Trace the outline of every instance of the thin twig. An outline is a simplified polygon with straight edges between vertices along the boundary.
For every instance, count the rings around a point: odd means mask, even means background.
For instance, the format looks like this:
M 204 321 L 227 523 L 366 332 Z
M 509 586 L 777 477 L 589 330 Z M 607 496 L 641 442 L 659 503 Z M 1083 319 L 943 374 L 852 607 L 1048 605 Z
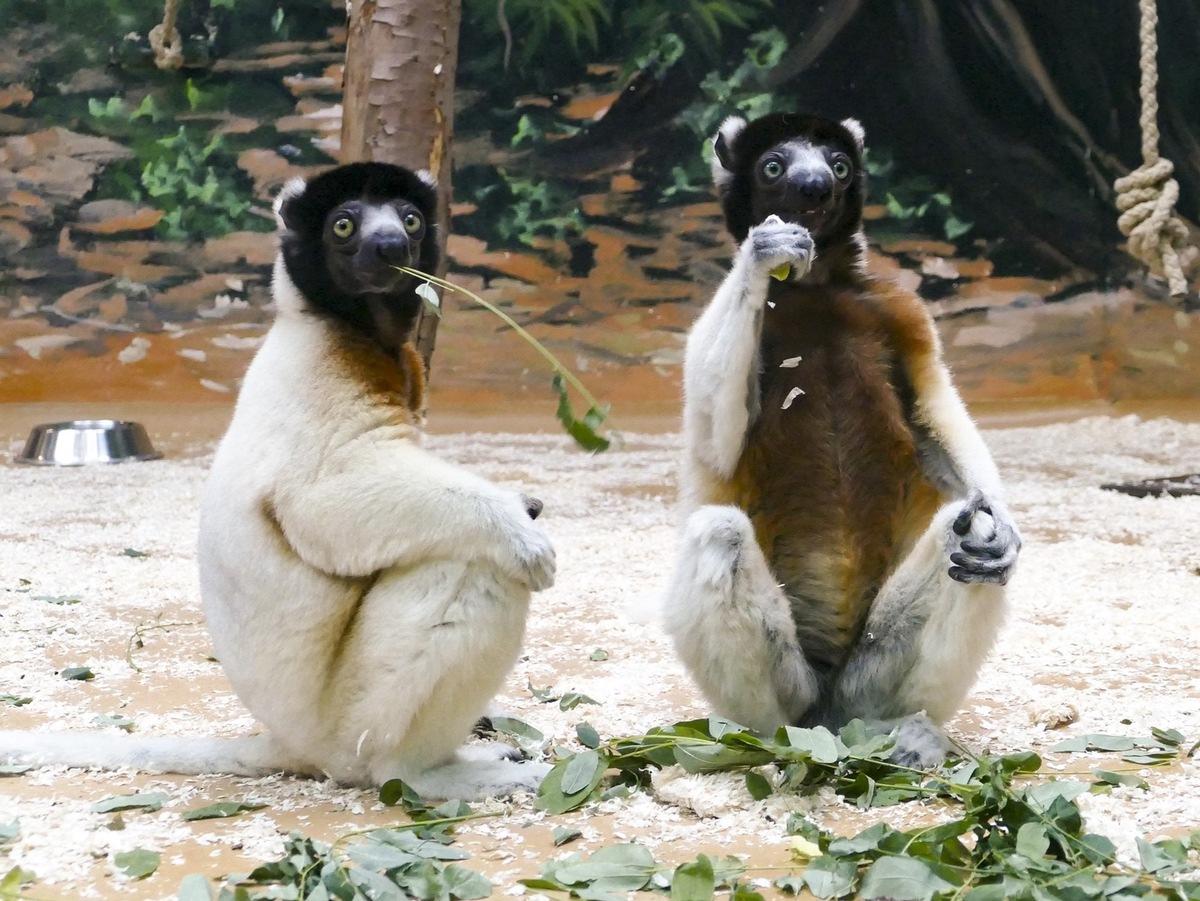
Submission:
M 535 338 L 509 315 L 495 305 L 469 290 L 419 270 L 408 267 L 394 267 L 417 278 L 424 279 L 446 290 L 462 293 L 494 314 L 526 340 L 549 363 L 556 373 L 560 375 L 576 390 L 589 406 L 589 409 L 602 410 L 601 404 L 563 364 Z M 610 417 L 605 414 L 610 430 L 614 432 L 618 431 Z
M 201 625 L 199 621 L 156 623 L 152 625 L 139 624 L 131 635 L 127 643 L 126 658 L 127 663 L 134 671 L 141 673 L 142 669 L 133 662 L 132 656 L 135 642 L 139 641 L 143 635 L 151 631 L 167 629 L 177 627 Z

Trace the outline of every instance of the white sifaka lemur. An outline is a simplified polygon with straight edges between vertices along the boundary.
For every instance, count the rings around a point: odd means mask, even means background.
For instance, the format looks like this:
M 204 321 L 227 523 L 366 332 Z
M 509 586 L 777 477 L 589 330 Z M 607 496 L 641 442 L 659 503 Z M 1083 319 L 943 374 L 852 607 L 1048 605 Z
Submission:
M 199 542 L 200 591 L 216 655 L 240 699 L 266 728 L 263 734 L 237 739 L 181 739 L 1 732 L 0 762 L 140 767 L 171 772 L 257 774 L 286 770 L 364 786 L 401 778 L 424 796 L 470 799 L 536 788 L 549 766 L 521 761 L 515 749 L 498 743 L 460 747 L 517 659 L 532 593 L 553 584 L 556 554 L 536 519 L 541 503 L 476 476 L 422 448 L 424 363 L 408 339 L 422 301 L 415 291 L 420 282 L 394 268 L 401 265 L 433 271 L 437 264 L 436 187 L 431 176 L 387 164 L 355 162 L 285 186 L 275 204 L 282 235 L 272 283 L 278 316 L 246 375 L 230 426 L 217 451 L 202 499 Z
M 862 216 L 864 199 L 863 132 L 859 122 L 788 113 L 724 121 L 715 140 L 712 168 L 727 226 L 738 244 L 731 271 L 689 333 L 684 370 L 684 463 L 680 489 L 686 522 L 665 602 L 665 621 L 678 652 L 717 713 L 764 732 L 783 724 L 837 727 L 856 717 L 896 730 L 895 760 L 923 767 L 940 761 L 950 746 L 939 725 L 957 712 L 1006 616 L 1006 588 L 1021 546 L 991 455 L 953 386 L 931 317 L 919 297 L 866 271 Z

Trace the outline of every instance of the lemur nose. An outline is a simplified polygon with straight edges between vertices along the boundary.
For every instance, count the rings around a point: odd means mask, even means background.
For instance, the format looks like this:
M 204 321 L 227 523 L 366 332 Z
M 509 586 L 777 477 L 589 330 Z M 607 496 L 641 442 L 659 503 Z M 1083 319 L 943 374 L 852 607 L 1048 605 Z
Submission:
M 403 234 L 381 234 L 374 237 L 371 242 L 374 246 L 374 252 L 377 257 L 390 264 L 402 264 L 407 263 L 409 254 L 409 241 Z
M 805 200 L 815 204 L 822 204 L 829 200 L 832 195 L 833 184 L 832 179 L 822 173 L 814 173 L 805 176 L 799 185 L 799 193 Z

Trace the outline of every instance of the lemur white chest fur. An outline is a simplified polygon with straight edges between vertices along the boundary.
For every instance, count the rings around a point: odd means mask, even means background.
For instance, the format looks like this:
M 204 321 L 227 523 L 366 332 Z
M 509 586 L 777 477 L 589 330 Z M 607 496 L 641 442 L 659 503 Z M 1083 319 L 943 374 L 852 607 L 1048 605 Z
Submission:
M 728 227 L 739 245 L 730 272 L 689 334 L 685 364 L 685 464 L 680 487 L 687 518 L 666 602 L 666 624 L 683 659 L 719 713 L 762 730 L 784 723 L 840 725 L 854 716 L 900 726 L 896 757 L 922 766 L 942 757 L 947 744 L 934 725 L 955 712 L 994 638 L 1005 608 L 1004 590 L 1020 546 L 991 457 L 949 379 L 932 321 L 918 297 L 865 273 L 861 223 L 865 183 L 861 125 L 796 114 L 774 114 L 750 123 L 736 117 L 724 122 L 714 142 L 713 171 Z M 770 277 L 782 267 L 791 269 L 783 282 Z

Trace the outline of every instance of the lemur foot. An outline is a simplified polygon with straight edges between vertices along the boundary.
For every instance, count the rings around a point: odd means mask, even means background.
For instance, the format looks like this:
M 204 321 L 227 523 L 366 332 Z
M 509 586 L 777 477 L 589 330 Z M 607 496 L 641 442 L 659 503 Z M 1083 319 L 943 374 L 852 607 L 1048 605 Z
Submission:
M 918 713 L 901 721 L 895 731 L 895 743 L 889 759 L 898 766 L 916 769 L 928 769 L 941 764 L 953 746 L 943 731 L 923 713 Z

